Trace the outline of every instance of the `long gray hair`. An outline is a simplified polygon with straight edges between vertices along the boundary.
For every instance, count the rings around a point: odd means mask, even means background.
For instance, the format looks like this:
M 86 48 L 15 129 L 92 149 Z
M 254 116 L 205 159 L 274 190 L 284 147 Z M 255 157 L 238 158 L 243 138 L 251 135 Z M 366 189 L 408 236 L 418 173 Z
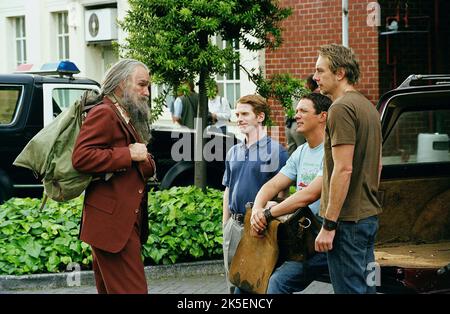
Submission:
M 122 59 L 113 65 L 106 73 L 102 82 L 101 91 L 103 95 L 111 95 L 121 82 L 125 81 L 132 74 L 134 70 L 137 66 L 141 66 L 148 71 L 148 67 L 143 63 L 139 61 L 132 59 Z
M 108 95 L 112 95 L 121 82 L 127 80 L 137 66 L 141 66 L 148 71 L 148 67 L 143 63 L 139 61 L 132 59 L 123 59 L 111 66 L 111 67 L 106 73 L 102 82 L 101 86 L 101 90 L 100 94 L 93 91 L 89 92 L 89 94 L 86 100 L 86 105 L 90 105 L 98 103 L 102 100 L 104 96 Z

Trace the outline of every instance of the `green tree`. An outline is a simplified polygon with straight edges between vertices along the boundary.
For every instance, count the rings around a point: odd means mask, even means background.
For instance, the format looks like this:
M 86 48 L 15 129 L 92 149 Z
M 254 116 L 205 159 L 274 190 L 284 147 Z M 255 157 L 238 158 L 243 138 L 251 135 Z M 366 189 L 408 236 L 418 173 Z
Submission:
M 229 64 L 239 60 L 239 56 L 231 46 L 221 49 L 210 41 L 211 36 L 219 35 L 225 40 L 237 40 L 248 50 L 254 51 L 266 48 L 277 48 L 282 42 L 280 22 L 291 14 L 291 8 L 281 8 L 277 1 L 269 0 L 129 0 L 130 8 L 128 14 L 120 24 L 128 34 L 125 44 L 121 47 L 125 55 L 138 59 L 147 64 L 152 74 L 152 82 L 172 86 L 178 86 L 183 80 L 199 77 L 199 107 L 198 116 L 201 122 L 196 128 L 196 146 L 203 148 L 204 144 L 203 131 L 206 125 L 208 106 L 206 91 L 206 80 L 215 73 L 225 73 Z M 206 165 L 202 156 L 202 161 L 195 163 L 195 185 L 204 189 L 206 185 Z

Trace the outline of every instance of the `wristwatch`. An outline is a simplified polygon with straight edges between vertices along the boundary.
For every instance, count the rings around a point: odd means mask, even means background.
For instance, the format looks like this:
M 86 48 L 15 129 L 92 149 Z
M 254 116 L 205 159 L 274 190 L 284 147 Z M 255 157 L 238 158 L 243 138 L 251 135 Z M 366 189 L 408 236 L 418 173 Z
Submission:
M 263 213 L 265 217 L 267 223 L 268 223 L 274 219 L 274 218 L 271 213 L 271 207 L 267 207 L 269 208 L 264 209 Z
M 333 221 L 326 218 L 324 218 L 323 221 L 322 226 L 325 230 L 330 231 L 336 230 L 337 226 L 338 226 L 338 222 Z

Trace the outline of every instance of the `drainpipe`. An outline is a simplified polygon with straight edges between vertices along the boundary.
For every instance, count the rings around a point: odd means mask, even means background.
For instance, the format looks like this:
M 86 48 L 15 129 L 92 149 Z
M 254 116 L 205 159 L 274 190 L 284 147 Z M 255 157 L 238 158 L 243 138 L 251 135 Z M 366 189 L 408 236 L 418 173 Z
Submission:
M 348 0 L 342 0 L 342 45 L 346 47 L 349 47 L 348 30 L 349 30 L 348 15 Z

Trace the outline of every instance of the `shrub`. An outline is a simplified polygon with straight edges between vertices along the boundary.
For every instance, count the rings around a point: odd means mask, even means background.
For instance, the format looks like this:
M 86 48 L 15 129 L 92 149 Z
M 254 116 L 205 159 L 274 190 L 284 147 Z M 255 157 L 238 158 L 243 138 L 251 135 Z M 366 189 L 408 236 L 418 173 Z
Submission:
M 59 203 L 49 200 L 44 209 L 40 210 L 41 199 L 13 198 L 0 206 L 0 274 L 21 274 L 64 271 L 69 263 L 78 263 L 83 269 L 90 268 L 92 260 L 90 246 L 78 240 L 79 228 L 83 198 L 78 198 L 67 202 Z M 150 235 L 148 241 L 143 247 L 143 254 L 146 264 L 169 264 L 180 262 L 215 258 L 220 256 L 222 252 L 222 230 L 221 226 L 222 208 L 222 192 L 209 188 L 205 194 L 199 189 L 194 187 L 176 187 L 169 190 L 159 191 L 149 193 L 149 221 Z
M 78 240 L 79 225 L 82 202 L 82 198 L 63 203 L 57 203 L 53 201 L 48 201 L 44 209 L 40 210 L 41 199 L 19 198 L 13 198 L 0 206 L 0 242 L 4 243 L 0 247 L 0 274 L 21 274 L 41 272 L 57 272 L 65 269 L 65 265 L 74 262 L 86 268 L 91 262 L 90 246 Z
M 197 187 L 191 186 L 189 187 L 175 187 L 168 190 L 164 190 L 149 194 L 149 209 L 150 233 L 148 241 L 144 246 L 144 257 L 150 257 L 150 262 L 169 264 L 180 262 L 215 258 L 222 254 L 222 192 L 214 189 L 208 189 L 205 194 Z

